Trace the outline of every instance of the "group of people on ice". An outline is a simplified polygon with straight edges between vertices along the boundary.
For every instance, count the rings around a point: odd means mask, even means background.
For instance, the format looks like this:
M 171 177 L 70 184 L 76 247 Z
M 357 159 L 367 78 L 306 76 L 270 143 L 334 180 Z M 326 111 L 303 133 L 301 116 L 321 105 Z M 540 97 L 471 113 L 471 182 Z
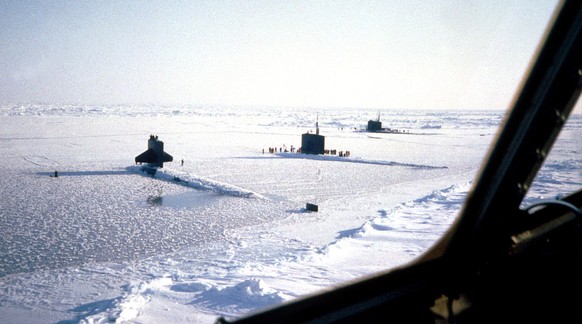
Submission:
M 338 151 L 334 149 L 332 150 L 326 150 L 328 149 L 324 150 L 324 154 L 336 155 L 336 154 L 341 157 L 349 157 L 350 155 L 350 151 Z
M 289 153 L 287 152 L 296 153 L 301 153 L 301 148 L 296 148 L 292 145 L 288 150 L 284 144 L 283 146 L 278 148 L 276 147 L 270 147 L 268 148 L 268 152 L 272 154 L 277 153 L 284 153 L 282 152 Z M 339 152 L 335 149 L 330 150 L 326 149 L 325 151 L 324 149 L 324 154 L 329 155 L 337 155 L 341 157 L 349 157 L 350 155 L 350 151 L 339 151 Z M 265 151 L 263 148 L 263 153 L 264 155 Z
M 268 148 L 268 152 L 272 154 L 275 153 L 279 152 L 280 153 L 284 152 L 286 153 L 290 152 L 293 153 L 298 152 L 296 153 L 301 153 L 301 148 L 297 148 L 297 150 L 292 144 L 288 150 L 287 148 L 284 144 L 281 148 L 280 146 L 277 150 L 277 147 L 270 147 Z M 263 148 L 263 153 L 265 153 L 265 151 Z

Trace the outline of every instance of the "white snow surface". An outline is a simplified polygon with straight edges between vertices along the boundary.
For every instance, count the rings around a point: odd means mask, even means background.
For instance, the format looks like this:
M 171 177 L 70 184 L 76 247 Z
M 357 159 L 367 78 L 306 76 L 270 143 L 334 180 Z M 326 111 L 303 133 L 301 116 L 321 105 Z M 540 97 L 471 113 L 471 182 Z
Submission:
M 284 108 L 33 105 L 5 105 L 0 107 L 0 154 L 4 160 L 1 167 L 0 256 L 0 322 L 13 323 L 213 323 L 220 316 L 231 319 L 408 263 L 427 251 L 455 220 L 503 119 L 503 111 L 382 111 L 383 126 L 406 131 L 401 133 L 368 133 L 361 130 L 378 112 L 364 109 L 298 109 Z M 573 114 L 529 193 L 526 203 L 567 194 L 582 187 L 581 134 L 582 116 Z M 153 176 L 143 173 L 133 158 L 146 150 L 150 134 L 156 134 L 174 158 Z M 351 152 L 349 157 L 305 155 L 283 151 L 301 145 L 301 134 L 315 130 L 316 113 L 327 148 Z M 307 212 L 306 203 L 318 204 L 319 212 Z M 270 146 L 278 149 L 276 154 L 267 153 Z

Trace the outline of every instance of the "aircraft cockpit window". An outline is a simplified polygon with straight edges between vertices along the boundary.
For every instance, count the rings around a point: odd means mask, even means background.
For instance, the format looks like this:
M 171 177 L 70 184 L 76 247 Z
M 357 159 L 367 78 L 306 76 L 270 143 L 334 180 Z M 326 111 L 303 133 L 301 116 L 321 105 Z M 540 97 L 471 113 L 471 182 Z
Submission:
M 542 166 L 529 189 L 527 194 L 521 204 L 521 208 L 528 208 L 532 205 L 555 200 L 560 200 L 566 196 L 576 192 L 582 189 L 582 102 L 579 97 L 577 104 L 565 124 L 557 138 L 556 142 L 548 153 Z

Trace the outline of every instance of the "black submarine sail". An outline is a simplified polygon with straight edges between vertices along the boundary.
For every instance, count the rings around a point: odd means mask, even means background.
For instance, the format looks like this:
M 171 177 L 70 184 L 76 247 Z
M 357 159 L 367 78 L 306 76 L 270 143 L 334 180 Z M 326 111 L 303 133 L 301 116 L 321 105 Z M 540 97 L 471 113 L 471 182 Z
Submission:
M 148 142 L 148 148 L 146 151 L 135 157 L 135 163 L 148 163 L 150 166 L 163 168 L 163 163 L 173 161 L 173 157 L 169 154 L 164 151 L 164 143 L 158 139 L 158 135 L 150 135 Z
M 308 132 L 309 133 L 302 134 L 302 139 L 301 152 L 305 154 L 309 154 L 322 155 L 325 153 L 325 137 L 319 134 L 318 116 L 317 115 L 316 128 L 316 134 L 312 134 Z
M 383 130 L 382 126 L 382 122 L 380 120 L 380 112 L 378 112 L 378 116 L 377 120 L 369 120 L 367 126 L 367 130 L 371 132 L 379 132 Z

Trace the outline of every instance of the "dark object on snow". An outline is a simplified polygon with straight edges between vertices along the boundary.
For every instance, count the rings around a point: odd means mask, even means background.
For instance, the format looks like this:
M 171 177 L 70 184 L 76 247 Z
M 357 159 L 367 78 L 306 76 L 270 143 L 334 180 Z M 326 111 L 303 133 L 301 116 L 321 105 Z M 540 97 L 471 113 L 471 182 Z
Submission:
M 318 212 L 318 205 L 312 204 L 310 203 L 306 203 L 306 209 L 310 211 Z
M 158 136 L 150 135 L 148 142 L 148 150 L 139 155 L 135 159 L 135 163 L 146 163 L 150 164 L 150 166 L 163 168 L 163 163 L 173 161 L 173 157 L 164 151 L 164 143 L 158 140 Z
M 377 120 L 369 120 L 367 126 L 367 131 L 370 132 L 392 133 L 404 133 L 404 131 L 400 131 L 395 129 L 388 128 L 384 128 L 382 127 L 382 123 L 380 120 L 380 113 L 378 113 L 378 117 Z
M 325 148 L 325 137 L 317 134 L 311 134 L 307 133 L 302 135 L 302 141 L 301 152 L 307 154 L 324 154 Z
M 310 154 L 325 154 L 325 137 L 320 135 L 319 134 L 319 122 L 315 122 L 315 134 L 306 133 L 301 136 L 301 153 Z
M 373 132 L 378 132 L 382 131 L 382 122 L 378 120 L 369 120 L 368 122 L 367 129 L 368 131 Z
M 316 123 L 316 134 L 306 133 L 302 134 L 302 138 L 301 153 L 310 154 L 325 154 L 325 137 L 319 134 L 318 120 Z
M 55 178 L 58 177 L 58 173 L 55 169 L 54 176 Z
M 367 131 L 372 132 L 379 132 L 383 131 L 382 127 L 382 123 L 380 120 L 380 113 L 379 111 L 377 120 L 369 120 L 367 126 Z

